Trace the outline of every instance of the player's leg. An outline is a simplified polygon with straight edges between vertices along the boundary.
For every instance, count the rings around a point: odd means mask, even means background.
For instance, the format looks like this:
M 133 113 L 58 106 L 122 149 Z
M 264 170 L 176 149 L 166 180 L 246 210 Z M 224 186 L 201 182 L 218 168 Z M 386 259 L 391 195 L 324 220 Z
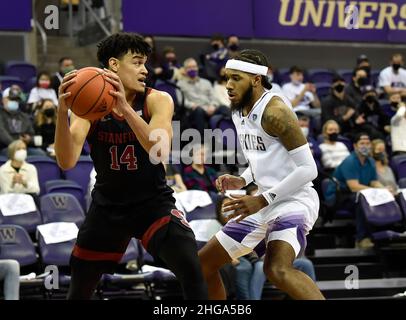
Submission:
M 76 243 L 71 256 L 71 282 L 67 298 L 78 300 L 91 299 L 94 292 L 103 273 L 109 273 L 113 272 L 114 268 L 120 260 L 126 249 L 130 238 L 127 234 L 126 230 L 123 230 L 122 223 L 109 219 L 109 214 L 115 214 L 103 208 L 92 204 L 84 222 L 80 229 Z
M 249 216 L 238 223 L 233 220 L 229 221 L 199 252 L 199 256 L 204 276 L 208 285 L 209 299 L 226 299 L 226 293 L 219 271 L 222 266 L 231 261 L 249 253 L 260 244 L 266 233 L 266 225 L 260 222 L 253 216 Z
M 303 221 L 303 217 L 297 216 L 288 216 L 280 218 L 270 226 L 268 241 L 264 263 L 264 271 L 270 281 L 281 290 L 285 292 L 291 297 L 295 299 L 308 299 L 315 300 L 324 299 L 318 287 L 309 276 L 293 267 L 293 263 L 295 259 L 300 253 L 304 251 L 306 244 L 305 231 Z
M 163 206 L 159 209 L 169 212 L 169 216 L 163 216 L 152 223 L 148 229 L 143 232 L 142 239 L 142 244 L 153 257 L 159 262 L 163 262 L 165 266 L 173 272 L 180 283 L 183 293 L 184 299 L 205 300 L 208 298 L 207 293 L 207 286 L 204 280 L 197 253 L 197 246 L 194 234 L 184 219 L 183 214 L 179 211 L 175 209 L 169 204 L 166 208 Z

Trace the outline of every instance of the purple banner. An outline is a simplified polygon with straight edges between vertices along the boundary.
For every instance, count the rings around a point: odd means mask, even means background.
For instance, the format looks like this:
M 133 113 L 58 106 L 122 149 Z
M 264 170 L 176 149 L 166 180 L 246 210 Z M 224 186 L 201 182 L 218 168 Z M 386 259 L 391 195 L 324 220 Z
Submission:
M 241 37 L 253 38 L 308 40 L 337 41 L 406 43 L 406 0 L 392 0 L 388 1 L 372 0 L 223 0 L 207 0 L 203 1 L 191 0 L 157 0 L 153 1 L 123 0 L 122 5 L 123 14 L 124 30 L 147 34 L 169 36 L 210 36 L 215 33 L 222 33 L 226 35 L 235 34 Z
M 32 5 L 32 0 L 20 0 L 18 1 L 2 1 L 0 4 L 0 31 L 31 31 Z
M 122 7 L 124 30 L 146 34 L 168 36 L 210 36 L 215 33 L 222 33 L 226 35 L 234 34 L 244 37 L 253 37 L 252 9 L 252 0 L 206 0 L 202 1 L 190 0 L 164 0 L 146 1 L 122 0 Z
M 406 0 L 379 1 L 381 0 L 337 1 L 313 0 L 254 0 L 255 36 L 259 38 L 310 40 L 346 41 L 365 42 L 406 42 Z M 350 3 L 355 4 L 351 9 Z

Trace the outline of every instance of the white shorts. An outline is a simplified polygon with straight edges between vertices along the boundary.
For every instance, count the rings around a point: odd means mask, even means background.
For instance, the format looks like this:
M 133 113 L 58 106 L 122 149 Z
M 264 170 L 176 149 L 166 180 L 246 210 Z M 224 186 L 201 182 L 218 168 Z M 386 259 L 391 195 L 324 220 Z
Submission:
M 235 219 L 231 220 L 216 234 L 216 238 L 229 254 L 231 258 L 235 259 L 249 253 L 254 250 L 260 257 L 264 255 L 267 243 L 274 240 L 282 240 L 290 244 L 294 250 L 296 257 L 302 254 L 306 247 L 306 236 L 313 226 L 317 218 L 319 209 L 319 199 L 316 191 L 311 187 L 304 187 L 294 194 L 282 200 L 276 202 L 254 214 L 249 216 L 237 223 Z

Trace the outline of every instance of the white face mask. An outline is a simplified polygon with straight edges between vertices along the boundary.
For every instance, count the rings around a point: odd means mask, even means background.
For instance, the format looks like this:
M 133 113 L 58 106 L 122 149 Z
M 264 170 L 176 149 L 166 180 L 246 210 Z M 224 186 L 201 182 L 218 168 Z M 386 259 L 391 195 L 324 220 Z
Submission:
M 21 149 L 16 151 L 14 156 L 14 160 L 21 162 L 25 161 L 27 157 L 27 150 L 23 149 Z
M 309 132 L 309 128 L 307 127 L 301 127 L 302 132 L 305 137 L 307 138 Z

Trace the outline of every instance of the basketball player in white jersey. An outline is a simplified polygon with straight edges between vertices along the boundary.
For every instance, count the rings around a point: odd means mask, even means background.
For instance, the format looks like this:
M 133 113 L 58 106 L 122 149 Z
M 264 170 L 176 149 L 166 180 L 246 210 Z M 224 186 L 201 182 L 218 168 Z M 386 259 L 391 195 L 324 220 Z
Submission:
M 317 175 L 317 169 L 308 144 L 299 126 L 297 119 L 287 98 L 269 91 L 271 87 L 266 78 L 268 62 L 265 56 L 257 50 L 245 50 L 226 63 L 227 88 L 231 104 L 233 121 L 236 127 L 242 149 L 249 165 L 240 177 L 229 175 L 220 176 L 216 183 L 219 191 L 240 189 L 252 182 L 258 186 L 259 190 L 256 196 L 233 196 L 233 200 L 223 204 L 223 212 L 232 212 L 228 217 L 228 223 L 200 250 L 199 255 L 211 299 L 226 299 L 226 294 L 219 271 L 222 266 L 254 250 L 261 257 L 265 252 L 264 271 L 268 278 L 274 285 L 294 299 L 325 299 L 316 285 L 306 274 L 293 268 L 293 260 L 304 252 L 306 244 L 306 235 L 313 226 L 318 216 L 319 202 L 318 195 L 312 187 L 312 181 Z

